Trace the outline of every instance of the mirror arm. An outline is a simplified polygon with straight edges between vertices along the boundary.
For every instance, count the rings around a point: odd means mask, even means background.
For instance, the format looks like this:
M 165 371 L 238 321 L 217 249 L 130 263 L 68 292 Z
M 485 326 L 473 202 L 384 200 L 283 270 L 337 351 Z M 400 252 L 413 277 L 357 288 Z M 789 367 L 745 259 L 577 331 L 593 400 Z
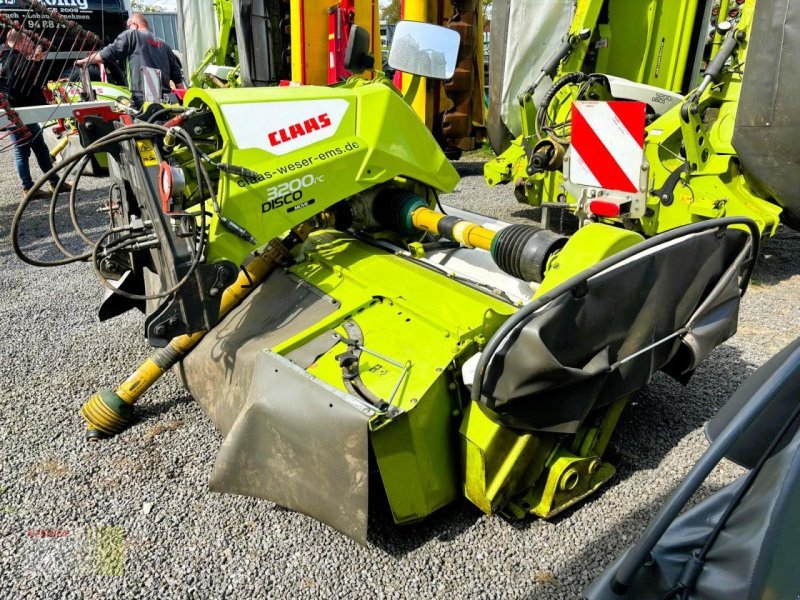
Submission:
M 422 77 L 416 74 L 412 74 L 412 78 L 408 88 L 403 97 L 404 101 L 409 105 L 411 105 L 416 95 L 419 88 Z

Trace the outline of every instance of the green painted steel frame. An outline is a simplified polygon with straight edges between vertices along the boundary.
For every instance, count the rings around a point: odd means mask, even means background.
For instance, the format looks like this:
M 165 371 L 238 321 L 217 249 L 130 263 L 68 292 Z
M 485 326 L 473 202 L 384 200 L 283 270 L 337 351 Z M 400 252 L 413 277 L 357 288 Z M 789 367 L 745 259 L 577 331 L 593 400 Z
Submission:
M 246 88 L 215 90 L 194 88 L 187 93 L 185 103 L 190 106 L 210 108 L 216 120 L 219 133 L 214 158 L 227 163 L 244 166 L 260 176 L 248 181 L 240 176 L 221 174 L 217 191 L 221 214 L 247 229 L 262 245 L 338 202 L 376 186 L 403 179 L 411 186 L 417 184 L 437 192 L 452 191 L 460 178 L 429 131 L 388 80 L 380 78 L 369 82 L 354 78 L 344 85 L 332 87 L 305 86 L 282 88 Z M 255 111 L 268 111 L 272 102 L 315 101 L 345 101 L 348 106 L 336 133 L 324 140 L 283 155 L 276 155 L 267 150 L 267 131 L 264 131 L 264 147 L 238 147 L 232 130 L 222 110 L 228 105 L 247 105 Z M 222 226 L 217 215 L 213 215 L 209 231 L 209 262 L 226 259 L 239 265 L 254 247 Z M 269 190 L 309 176 L 314 178 L 313 184 L 303 188 L 303 203 L 266 210 L 264 203 L 271 194 Z
M 343 325 L 346 320 L 358 325 L 366 350 L 361 354 L 359 369 L 364 385 L 375 395 L 390 402 L 400 412 L 397 416 L 377 415 L 370 421 L 370 439 L 380 474 L 395 520 L 400 524 L 418 521 L 461 495 L 461 479 L 457 447 L 457 430 L 461 417 L 463 384 L 457 381 L 462 362 L 481 347 L 507 317 L 517 311 L 516 306 L 462 284 L 411 259 L 404 258 L 367 244 L 339 231 L 325 230 L 313 233 L 302 249 L 303 260 L 291 269 L 292 273 L 337 300 L 340 307 L 323 321 L 272 349 L 285 355 L 332 331 L 346 338 L 350 335 Z M 340 340 L 308 367 L 307 372 L 346 392 L 340 364 L 336 357 L 348 349 Z M 407 365 L 406 373 L 399 365 Z
M 754 187 L 741 169 L 731 142 L 743 74 L 732 69 L 724 75 L 721 83 L 710 87 L 683 120 L 680 105 L 654 121 L 647 129 L 645 154 L 650 167 L 650 190 L 663 190 L 668 181 L 675 181 L 664 194 L 649 195 L 646 215 L 633 225 L 647 237 L 676 227 L 705 219 L 727 216 L 745 216 L 753 219 L 764 234 L 773 235 L 779 223 L 781 209 Z M 598 71 L 678 91 L 684 77 L 688 55 L 679 50 L 690 46 L 696 5 L 689 1 L 674 5 L 669 12 L 655 1 L 608 0 L 610 24 L 598 27 L 600 38 L 608 43 L 626 44 L 630 51 L 618 54 L 621 58 L 611 61 L 600 48 L 598 52 Z M 517 200 L 537 206 L 544 202 L 564 201 L 567 206 L 576 201 L 564 190 L 562 172 L 558 170 L 528 175 L 526 149 L 538 143 L 532 125 L 537 114 L 529 93 L 522 104 L 523 133 L 500 157 L 485 164 L 484 175 L 488 185 L 513 181 Z M 605 0 L 589 1 L 582 4 L 586 11 L 578 13 L 571 29 L 573 33 L 583 27 L 596 25 L 598 10 Z M 562 65 L 561 74 L 582 70 L 586 55 L 585 42 L 581 42 Z M 755 2 L 749 2 L 737 27 L 749 34 Z M 568 119 L 571 102 L 563 100 L 563 90 L 557 108 L 557 121 Z M 666 41 L 657 55 L 645 50 L 653 46 L 646 42 L 659 36 Z M 739 47 L 735 57 L 738 64 L 744 64 L 748 49 L 746 40 Z M 648 14 L 647 27 L 635 27 L 636 15 Z M 633 1 L 643 12 L 621 10 Z M 633 35 L 631 31 L 643 31 L 643 36 Z M 681 177 L 670 179 L 677 170 Z M 621 220 L 605 220 L 619 225 Z M 714 50 L 721 46 L 718 39 Z

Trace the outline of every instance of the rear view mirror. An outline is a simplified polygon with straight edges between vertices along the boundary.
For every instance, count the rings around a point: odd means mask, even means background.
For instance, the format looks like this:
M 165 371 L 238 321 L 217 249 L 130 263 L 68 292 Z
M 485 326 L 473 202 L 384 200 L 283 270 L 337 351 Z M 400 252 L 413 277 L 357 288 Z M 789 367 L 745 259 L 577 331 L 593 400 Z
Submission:
M 374 65 L 374 59 L 370 54 L 370 36 L 368 31 L 354 24 L 351 28 L 345 54 L 344 66 L 351 74 L 359 74 L 368 69 L 372 69 Z
M 401 21 L 396 26 L 388 62 L 391 67 L 401 71 L 426 77 L 446 80 L 451 78 L 455 70 L 460 41 L 460 37 L 457 32 L 443 27 L 426 23 L 407 21 Z

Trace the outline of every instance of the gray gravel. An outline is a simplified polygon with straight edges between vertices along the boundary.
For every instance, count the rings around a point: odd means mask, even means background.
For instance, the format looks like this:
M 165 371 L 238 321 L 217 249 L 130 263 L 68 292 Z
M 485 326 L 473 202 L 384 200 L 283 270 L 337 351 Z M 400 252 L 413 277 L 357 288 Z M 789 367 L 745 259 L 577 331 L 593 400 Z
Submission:
M 270 597 L 307 596 L 572 598 L 644 529 L 646 522 L 706 447 L 701 427 L 746 376 L 800 333 L 800 236 L 783 228 L 768 245 L 742 309 L 739 335 L 712 353 L 686 388 L 661 375 L 636 396 L 615 436 L 622 457 L 618 477 L 595 497 L 552 522 L 530 519 L 518 524 L 482 515 L 466 501 L 458 502 L 415 527 L 394 527 L 385 511 L 378 510 L 371 547 L 364 548 L 318 522 L 261 500 L 208 493 L 206 481 L 222 438 L 171 374 L 153 388 L 140 405 L 140 422 L 119 437 L 94 446 L 85 444 L 79 406 L 96 389 L 114 384 L 146 355 L 141 317 L 132 313 L 107 323 L 98 323 L 94 312 L 102 291 L 85 263 L 49 270 L 29 268 L 13 256 L 8 239 L 9 223 L 19 197 L 10 154 L 0 155 L 0 313 L 3 330 L 0 346 L 0 598 L 85 597 Z M 504 218 L 523 219 L 529 212 L 515 202 L 508 186 L 485 190 L 479 163 L 461 163 L 464 180 L 444 202 Z M 93 551 L 92 532 L 103 526 L 124 527 L 124 576 L 103 573 Z M 740 472 L 726 463 L 707 481 L 704 494 L 720 488 Z M 58 538 L 35 538 L 39 529 L 67 530 L 69 535 Z

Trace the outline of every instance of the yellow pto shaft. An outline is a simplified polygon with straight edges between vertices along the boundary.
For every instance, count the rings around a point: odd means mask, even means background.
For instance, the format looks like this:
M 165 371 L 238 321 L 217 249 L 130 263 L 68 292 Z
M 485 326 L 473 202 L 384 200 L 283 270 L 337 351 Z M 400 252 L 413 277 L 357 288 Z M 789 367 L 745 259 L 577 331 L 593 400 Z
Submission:
M 64 135 L 64 136 L 56 145 L 50 152 L 51 159 L 54 159 L 65 150 L 68 145 L 70 141 L 68 135 Z
M 431 209 L 425 199 L 415 193 L 407 191 L 394 191 L 379 199 L 382 203 L 376 203 L 376 217 L 379 222 L 403 234 L 412 235 L 417 231 L 424 231 L 457 243 L 464 247 L 481 249 L 489 252 L 496 265 L 504 272 L 523 281 L 541 283 L 552 259 L 566 243 L 567 238 L 551 231 L 530 225 L 517 224 L 507 225 L 496 230 L 476 224 L 457 216 L 444 214 Z
M 469 248 L 479 248 L 487 251 L 491 250 L 492 242 L 497 232 L 467 221 L 447 216 L 442 213 L 426 208 L 416 208 L 411 215 L 412 224 L 418 229 L 436 234 L 440 234 Z
M 101 390 L 90 398 L 81 409 L 81 414 L 87 422 L 87 439 L 98 439 L 120 433 L 130 422 L 133 404 L 167 371 L 176 364 L 194 348 L 208 331 L 200 331 L 192 334 L 186 334 L 174 337 L 166 347 L 158 349 L 139 366 L 136 371 L 114 390 Z M 236 281 L 224 290 L 220 304 L 220 320 L 224 317 L 260 284 L 290 253 L 280 240 L 273 240 L 264 251 L 243 267 Z

